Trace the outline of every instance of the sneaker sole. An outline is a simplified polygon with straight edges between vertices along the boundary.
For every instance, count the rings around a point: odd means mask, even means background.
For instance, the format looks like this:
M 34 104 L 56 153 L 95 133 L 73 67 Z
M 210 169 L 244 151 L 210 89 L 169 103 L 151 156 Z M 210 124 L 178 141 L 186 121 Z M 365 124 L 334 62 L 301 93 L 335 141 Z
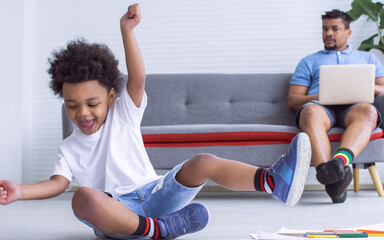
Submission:
M 311 159 L 311 146 L 309 138 L 307 134 L 303 133 L 299 133 L 298 140 L 297 149 L 297 161 L 295 169 L 295 173 L 292 181 L 292 185 L 287 198 L 286 205 L 290 206 L 294 206 L 300 199 L 303 192 L 306 181 Z
M 207 226 L 211 218 L 211 215 L 209 209 L 206 205 L 199 203 L 203 206 L 204 206 L 208 216 L 207 224 L 203 227 L 203 229 Z
M 201 230 L 198 231 L 200 231 L 206 227 L 209 222 L 209 221 L 211 217 L 210 212 L 208 208 L 205 204 L 197 203 L 195 204 L 198 204 L 204 207 L 205 210 L 207 215 L 207 222 Z M 190 203 L 193 204 L 195 203 Z

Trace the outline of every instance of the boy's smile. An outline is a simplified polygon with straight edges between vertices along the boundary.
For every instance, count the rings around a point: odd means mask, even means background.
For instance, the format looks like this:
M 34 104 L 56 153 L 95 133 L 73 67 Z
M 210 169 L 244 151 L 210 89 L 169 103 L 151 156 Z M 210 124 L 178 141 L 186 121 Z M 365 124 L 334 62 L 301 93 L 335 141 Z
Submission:
M 79 128 L 83 133 L 89 135 L 95 133 L 105 121 L 108 111 L 109 106 L 111 106 L 114 100 L 115 92 L 113 88 L 108 94 L 108 90 L 96 80 L 87 81 L 78 83 L 73 83 L 63 82 L 63 97 L 67 113 L 70 118 Z

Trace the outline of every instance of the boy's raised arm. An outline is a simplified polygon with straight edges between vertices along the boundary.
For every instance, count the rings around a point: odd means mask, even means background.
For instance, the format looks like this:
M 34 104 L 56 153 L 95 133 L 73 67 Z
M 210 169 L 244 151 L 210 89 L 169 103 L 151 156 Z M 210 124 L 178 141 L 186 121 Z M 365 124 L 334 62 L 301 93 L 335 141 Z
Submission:
M 122 16 L 120 20 L 120 24 L 123 41 L 125 52 L 126 64 L 128 72 L 128 82 L 126 88 L 131 98 L 137 107 L 140 107 L 142 99 L 144 93 L 145 81 L 145 68 L 142 56 L 137 43 L 133 30 L 139 23 L 141 21 L 141 17 L 140 8 L 138 4 L 133 5 L 129 6 L 127 13 Z
M 64 192 L 69 183 L 69 182 L 65 177 L 58 175 L 54 175 L 48 180 L 47 180 L 32 184 L 17 184 L 10 181 L 4 180 L 0 180 L 0 204 L 5 205 L 13 202 L 19 200 L 44 199 L 54 197 Z

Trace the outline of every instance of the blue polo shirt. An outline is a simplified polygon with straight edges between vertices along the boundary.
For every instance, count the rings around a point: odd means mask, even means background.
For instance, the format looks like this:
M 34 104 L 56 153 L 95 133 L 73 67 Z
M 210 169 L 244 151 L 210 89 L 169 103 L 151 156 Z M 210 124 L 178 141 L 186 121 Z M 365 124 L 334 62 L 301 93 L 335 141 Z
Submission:
M 309 87 L 308 95 L 315 94 L 319 94 L 319 67 L 322 65 L 336 65 L 359 64 L 374 64 L 376 67 L 376 78 L 384 76 L 384 68 L 382 64 L 375 55 L 369 52 L 355 50 L 348 46 L 345 50 L 341 51 L 327 50 L 322 50 L 303 58 L 298 64 L 290 82 L 291 85 L 299 85 Z

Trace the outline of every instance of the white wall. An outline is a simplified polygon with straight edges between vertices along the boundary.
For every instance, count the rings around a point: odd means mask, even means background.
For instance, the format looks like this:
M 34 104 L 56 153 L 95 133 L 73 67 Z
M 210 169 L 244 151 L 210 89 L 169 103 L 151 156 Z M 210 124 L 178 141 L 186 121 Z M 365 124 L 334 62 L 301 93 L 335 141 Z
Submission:
M 334 8 L 349 11 L 351 0 L 283 0 L 209 0 L 144 0 L 138 1 L 141 5 L 143 20 L 136 30 L 136 35 L 144 57 L 148 73 L 212 72 L 219 73 L 256 73 L 293 72 L 298 61 L 304 56 L 322 48 L 321 33 L 321 14 Z M 20 88 L 21 81 L 25 90 L 23 96 L 27 99 L 23 102 L 24 110 L 22 114 L 28 123 L 23 134 L 23 178 L 25 182 L 32 182 L 48 178 L 56 157 L 56 149 L 61 140 L 60 100 L 53 96 L 48 86 L 49 78 L 46 72 L 48 67 L 47 60 L 53 50 L 65 45 L 68 41 L 80 36 L 84 37 L 91 42 L 102 42 L 108 45 L 120 61 L 119 69 L 125 73 L 123 49 L 118 25 L 120 17 L 132 2 L 123 0 L 108 1 L 104 0 L 32 0 L 24 0 L 24 31 L 25 38 L 23 43 L 17 38 L 7 40 L 16 48 L 22 44 L 25 48 L 22 53 L 10 48 L 5 49 L 17 60 L 10 68 L 23 65 L 23 76 L 13 76 L 15 88 Z M 352 24 L 353 33 L 349 44 L 356 48 L 360 41 L 371 35 L 375 26 L 363 20 Z M 5 27 L 21 13 L 16 9 L 9 9 L 7 20 L 0 23 Z M 8 172 L 12 169 L 20 169 L 20 158 L 18 163 L 8 165 L 2 171 Z M 5 4 L 22 8 L 20 1 L 4 0 Z M 11 145 L 19 150 L 20 133 Z M 17 56 L 25 56 L 23 63 Z M 1 142 L 9 141 L 3 136 Z M 20 153 L 15 150 L 11 154 Z
M 0 130 L 0 179 L 9 179 L 17 182 L 21 182 L 22 176 L 21 168 L 22 164 L 22 130 L 26 123 L 22 117 L 22 103 L 23 99 L 22 88 L 22 63 L 23 55 L 22 51 L 23 23 L 22 0 L 15 0 L 13 1 L 0 1 L 0 7 L 1 11 L 0 18 L 0 27 L 1 31 L 0 46 L 0 65 L 1 77 L 0 100 L 1 105 Z

